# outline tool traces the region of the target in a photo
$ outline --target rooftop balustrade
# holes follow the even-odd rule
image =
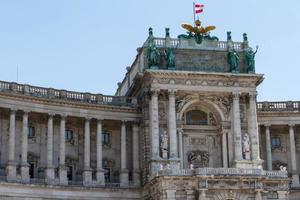
[[[71,91],[48,88],[39,87],[28,85],[19,84],[11,82],[0,81],[0,92],[5,93],[10,93],[26,95],[30,96],[35,97],[50,99],[64,100],[76,102],[81,102],[85,103],[110,105],[117,106],[129,106],[133,107],[137,105],[135,98],[130,98],[123,96],[113,96],[98,94],[84,93]]]
[[[167,39],[165,38],[160,38],[156,37],[154,38],[153,39],[153,43],[154,43],[156,47],[162,48],[168,46],[172,48],[184,48],[188,47],[183,43],[181,39],[169,38],[168,43],[167,45]],[[196,47],[202,49],[221,50],[226,50],[227,52],[228,46],[228,42],[226,41],[210,41],[204,45],[200,45]],[[236,50],[242,50],[243,48],[243,43],[241,42],[233,42],[233,48]],[[146,45],[145,43],[144,47]]]
[[[258,102],[257,104],[257,108],[259,112],[277,112],[292,111],[297,112],[295,111],[300,111],[300,101],[286,101],[284,102]]]

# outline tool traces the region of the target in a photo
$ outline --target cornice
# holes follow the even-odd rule
[[[6,99],[19,101],[31,103],[35,104],[39,104],[53,106],[57,106],[77,108],[86,109],[94,109],[104,111],[121,112],[134,113],[138,113],[138,112],[137,108],[133,108],[125,106],[119,106],[95,104],[90,103],[76,102],[66,100],[52,99],[43,98],[17,94],[13,93],[6,93],[0,92],[0,98],[4,98]]]
[[[155,70],[147,69],[145,72],[144,76],[149,76],[153,78],[154,79],[158,79],[162,80],[171,79],[176,83],[177,80],[181,80],[183,79],[188,81],[188,80],[192,81],[193,80],[219,80],[240,82],[250,82],[255,85],[252,86],[258,86],[264,79],[263,74],[238,74],[226,73],[204,72],[195,72],[187,71],[165,70]]]

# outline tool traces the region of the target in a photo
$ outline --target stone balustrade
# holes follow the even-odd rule
[[[166,169],[158,171],[157,176],[229,176],[227,175],[234,176],[266,176],[272,178],[288,178],[288,172],[286,171],[266,171],[259,169],[253,169],[233,168],[199,168],[195,169]]]
[[[0,92],[7,93],[11,93],[28,95],[30,96],[50,99],[65,100],[76,102],[90,103],[95,104],[101,104],[119,106],[136,106],[136,101],[135,99],[122,96],[113,96],[98,94],[84,93],[64,90],[60,90],[49,88],[38,87],[34,86],[19,84],[11,82],[0,81]]]
[[[228,45],[227,41],[212,41],[205,45],[205,48],[204,46],[198,47],[201,48],[218,50],[226,50],[228,49]],[[170,41],[169,46],[173,48],[179,48],[184,45],[182,44],[180,39],[170,38],[169,37]],[[158,47],[165,47],[166,45],[166,38],[161,38],[155,37],[153,40],[154,44]],[[239,42],[233,42],[233,48],[237,50],[242,50],[243,46],[243,43]]]
[[[282,102],[259,102],[257,103],[257,107],[259,112],[275,112],[292,111],[300,111],[300,102],[298,101],[286,101]]]

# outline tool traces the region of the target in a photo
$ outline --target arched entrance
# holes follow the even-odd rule
[[[213,102],[202,100],[203,101],[197,100],[192,100],[182,107],[178,114],[178,118],[182,121],[182,127],[184,135],[183,140],[183,146],[182,150],[183,158],[183,167],[188,169],[192,163],[195,168],[213,168],[222,167],[222,150],[221,123],[224,119],[224,116],[221,110]]]

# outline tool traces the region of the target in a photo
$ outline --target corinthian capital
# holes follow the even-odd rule
[[[177,92],[177,90],[175,89],[168,89],[168,92],[169,96],[174,96]]]
[[[256,99],[257,95],[257,94],[256,90],[255,92],[249,92],[249,98],[252,99]]]
[[[234,100],[239,100],[239,98],[241,94],[240,92],[232,92],[232,96]]]
[[[156,88],[151,88],[150,91],[151,95],[158,95],[160,91],[160,89]]]

